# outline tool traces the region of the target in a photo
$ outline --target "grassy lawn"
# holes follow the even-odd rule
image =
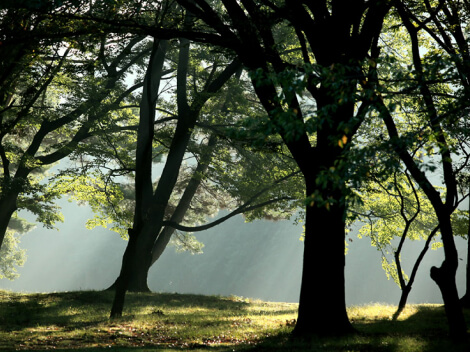
[[[292,341],[289,335],[296,318],[297,304],[264,302],[233,297],[169,294],[128,294],[123,318],[112,320],[108,318],[113,296],[111,292],[77,292],[38,294],[22,294],[0,291],[0,350],[10,351],[21,350],[98,351],[104,350],[141,352],[158,351],[320,351],[394,351],[398,352],[419,351],[453,352],[470,351],[470,345],[454,345],[447,337],[447,328],[443,307],[435,305],[409,305],[397,322],[390,321],[396,307],[384,305],[372,305],[349,308],[349,316],[359,333],[350,336],[329,338],[315,338],[310,341]],[[470,319],[470,312],[465,313]]]

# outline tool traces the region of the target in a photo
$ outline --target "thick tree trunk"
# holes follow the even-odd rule
[[[306,213],[303,267],[298,318],[293,334],[295,336],[304,337],[316,334],[326,335],[350,333],[354,331],[346,313],[344,272],[345,262],[345,239],[343,209],[323,208],[315,206],[307,206]]]
[[[448,262],[445,259],[440,268],[432,267],[430,273],[431,277],[439,287],[444,303],[445,310],[449,325],[451,337],[456,340],[466,340],[467,338],[466,324],[461,305],[458,297],[458,293],[455,280],[456,271],[456,267]]]
[[[347,314],[346,307],[344,266],[345,268],[345,209],[340,200],[341,193],[338,189],[335,193],[338,202],[330,207],[311,205],[307,205],[305,221],[305,235],[302,280],[300,292],[298,319],[293,333],[294,337],[306,337],[314,335],[343,335],[354,331]],[[307,195],[311,194],[316,186],[314,177],[307,179]]]

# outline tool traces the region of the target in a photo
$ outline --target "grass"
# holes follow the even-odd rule
[[[172,351],[323,351],[327,352],[342,351],[416,352],[431,351],[470,351],[470,345],[454,345],[448,338],[446,320],[442,305],[409,305],[395,323],[391,318],[395,310],[394,306],[376,304],[349,308],[349,316],[359,333],[344,337],[314,338],[309,341],[293,341],[289,335],[295,323],[297,304],[265,302],[234,297],[148,293],[144,294],[129,293],[126,300],[126,309],[122,318],[110,320],[108,316],[113,297],[112,293],[91,291],[41,294],[22,294],[0,291],[0,350],[12,351],[21,350],[100,351],[104,349],[127,352]]]

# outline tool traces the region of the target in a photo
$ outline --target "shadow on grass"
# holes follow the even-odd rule
[[[355,319],[353,324],[358,333],[337,337],[313,337],[307,340],[293,340],[285,327],[254,344],[239,345],[229,344],[204,344],[178,343],[174,346],[156,341],[149,347],[113,346],[110,350],[124,352],[168,351],[172,350],[225,352],[230,351],[262,352],[273,351],[323,351],[328,352],[345,351],[412,352],[470,352],[470,344],[455,344],[449,339],[447,323],[443,307],[429,306],[416,306],[416,313],[403,320],[393,321],[386,317],[382,319],[368,317]],[[100,342],[117,341],[118,335],[102,332],[98,333],[101,324],[109,324],[108,314],[114,296],[112,292],[77,292],[19,295],[0,291],[0,328],[3,332],[24,333],[29,329],[61,327],[65,330],[84,330],[83,334],[97,334],[93,338]],[[191,324],[197,326],[197,336],[205,336],[204,329],[217,325],[218,331],[227,331],[233,328],[233,324],[245,324],[241,318],[248,313],[250,303],[234,297],[144,293],[129,293],[126,299],[127,311],[144,319],[155,314],[162,319],[154,323],[152,334],[159,329],[170,329],[178,324],[183,330],[188,318],[185,314],[191,314],[191,307],[199,311],[200,316],[192,316]],[[95,352],[104,348],[102,344],[98,347],[83,348],[75,343],[73,350],[57,345],[56,351],[70,351]],[[249,314],[293,314],[295,309],[289,310],[284,306],[267,313],[250,311]],[[125,325],[127,319],[131,320],[135,316],[129,315],[115,322],[119,325]],[[174,309],[188,308],[187,312],[177,313]],[[466,318],[470,322],[470,310],[465,310]],[[41,346],[36,344],[34,350],[40,350]],[[158,335],[153,335],[148,338],[158,339]],[[75,340],[87,339],[81,335]],[[0,350],[4,348],[0,340]]]
[[[69,330],[96,326],[103,323],[109,322],[109,314],[114,296],[113,291],[89,291],[65,292],[42,294],[14,294],[4,291],[0,291],[0,327],[5,331],[22,330],[35,327],[52,325],[66,326]],[[156,307],[152,314],[164,315],[163,310],[174,308],[187,308],[196,307],[219,311],[223,314],[223,311],[235,312],[239,311],[241,316],[249,303],[236,298],[187,294],[182,295],[166,293],[159,294],[151,293],[128,293],[126,299],[126,306],[124,316],[120,320],[121,322],[135,317],[137,311],[143,307]]]
[[[325,337],[313,336],[307,340],[293,340],[289,334],[284,334],[264,339],[259,345],[242,349],[248,352],[307,351],[344,352],[349,351],[376,352],[470,352],[470,342],[462,343],[453,342],[449,337],[444,307],[416,306],[417,312],[406,319],[397,321],[393,321],[389,319],[378,320],[360,321],[353,324],[357,332],[344,336]],[[470,324],[470,310],[466,310],[465,314],[468,324]]]
[[[107,313],[112,302],[112,296],[107,293],[89,291],[85,292],[70,292],[20,295],[3,292],[0,295],[1,300],[0,305],[0,325],[4,331],[12,330],[26,329],[43,325],[46,326],[50,325],[65,326],[71,329],[82,328],[88,326],[92,326],[107,320]],[[82,311],[85,305],[89,310],[93,310],[94,314],[86,314],[87,318],[93,316],[92,320],[78,318]]]

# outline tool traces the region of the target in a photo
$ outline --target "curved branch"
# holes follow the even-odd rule
[[[247,203],[239,207],[227,215],[221,218],[207,224],[199,226],[194,226],[194,227],[182,225],[172,221],[164,221],[163,223],[165,226],[172,227],[180,231],[193,232],[201,231],[209,229],[227,220],[236,215],[240,214],[260,208],[280,201],[287,200],[293,200],[296,198],[288,197],[283,197],[279,198],[272,199],[252,206],[247,206]]]

